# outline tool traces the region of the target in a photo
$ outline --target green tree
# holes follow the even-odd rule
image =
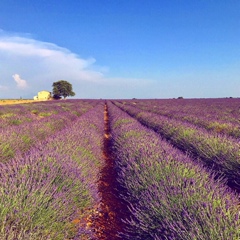
[[[61,81],[54,82],[52,86],[53,88],[53,98],[58,99],[60,99],[62,96],[65,100],[67,98],[65,97],[71,96],[75,96],[75,94],[72,90],[72,84],[71,84],[67,81],[63,80],[59,80]]]

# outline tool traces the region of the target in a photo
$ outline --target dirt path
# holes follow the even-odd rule
[[[103,151],[104,165],[100,173],[100,176],[98,184],[98,191],[101,196],[101,200],[100,204],[92,209],[80,213],[72,222],[74,224],[73,231],[77,231],[79,227],[88,231],[92,232],[92,236],[91,240],[119,240],[124,238],[119,237],[117,233],[124,233],[124,229],[126,229],[126,227],[122,220],[129,216],[129,212],[126,204],[118,197],[119,193],[118,191],[119,187],[116,178],[117,174],[114,165],[114,159],[112,158],[111,147],[111,136],[109,122],[108,111],[107,104],[105,104],[104,111],[104,144]],[[89,236],[88,234],[85,236],[81,236],[80,240],[89,240]]]
[[[93,220],[92,226],[96,234],[97,239],[106,240],[113,240],[122,239],[118,236],[118,232],[123,232],[124,224],[121,219],[124,219],[127,213],[126,205],[118,198],[118,194],[116,188],[117,188],[116,173],[114,167],[114,159],[112,159],[110,150],[111,140],[107,105],[105,103],[104,116],[105,126],[104,145],[104,149],[103,154],[105,161],[105,165],[102,170],[100,179],[99,184],[99,191],[102,197],[102,199],[98,216]]]

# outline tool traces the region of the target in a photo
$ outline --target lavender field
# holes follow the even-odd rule
[[[0,106],[0,239],[13,240],[19,239],[28,240],[132,239],[161,240],[235,240],[240,239],[240,204],[239,200],[240,188],[240,99],[191,99],[141,100],[70,100],[52,101]]]

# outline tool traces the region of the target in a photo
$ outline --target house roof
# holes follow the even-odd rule
[[[41,90],[43,91],[39,91],[39,93],[43,92],[52,93],[46,90]]]

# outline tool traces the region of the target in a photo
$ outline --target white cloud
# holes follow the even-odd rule
[[[162,97],[177,97],[181,95],[185,97],[210,97],[231,96],[235,97],[240,95],[239,80],[240,71],[239,62],[220,71],[212,69],[203,71],[199,68],[194,69],[188,68],[182,70],[172,69],[161,72],[157,70],[158,73],[154,75],[155,80],[133,78],[109,77],[109,70],[108,66],[97,66],[96,61],[93,57],[83,58],[67,49],[52,43],[35,40],[28,34],[23,35],[11,33],[7,33],[0,28],[0,71],[1,75],[0,84],[1,98],[13,98],[26,97],[30,98],[37,94],[39,90],[47,90],[52,91],[52,83],[62,79],[69,81],[72,85],[77,98],[130,98],[135,97],[140,98],[149,97],[153,98]],[[25,79],[21,79],[20,75]],[[19,91],[25,89],[26,91]]]
[[[47,90],[52,91],[52,83],[62,79],[69,81],[72,85],[77,98],[101,98],[114,97],[113,93],[117,91],[118,93],[118,97],[123,96],[128,92],[131,98],[131,91],[141,92],[143,85],[149,87],[151,86],[150,82],[142,79],[110,78],[106,77],[108,70],[109,70],[107,66],[97,66],[96,61],[93,57],[83,58],[67,49],[60,47],[55,44],[36,40],[31,38],[29,35],[25,36],[17,36],[12,34],[8,34],[4,31],[0,31],[0,70],[2,81],[0,79],[1,89],[2,90],[4,86],[8,87],[7,91],[1,91],[5,98],[18,98],[21,93],[20,90],[27,89],[25,97],[32,98],[39,90]],[[16,85],[12,80],[12,76],[14,78]],[[19,75],[24,76],[23,80]]]
[[[94,58],[84,59],[81,58],[77,55],[71,52],[67,49],[63,48],[51,43],[43,42],[32,39],[21,37],[9,36],[11,37],[4,37],[0,38],[0,51],[13,57],[14,56],[23,59],[27,60],[34,59],[35,63],[40,63],[49,70],[55,72],[57,68],[59,73],[61,73],[63,69],[68,72],[74,71],[72,72],[82,79],[80,80],[90,80],[97,77],[99,78],[103,76],[101,72],[93,71],[87,69],[97,61]]]
[[[102,69],[105,67],[96,66],[96,61],[93,57],[83,58],[65,48],[60,47],[55,44],[35,40],[25,36],[23,37],[10,35],[2,31],[0,33],[0,65],[1,79],[5,80],[0,80],[1,90],[8,88],[7,92],[1,91],[5,98],[19,96],[18,90],[28,88],[28,97],[35,95],[40,89],[51,91],[53,82],[63,79],[72,83],[74,89],[77,93],[76,88],[89,84],[94,84],[97,82],[103,82],[104,75]],[[15,86],[12,81],[12,76],[17,84]],[[24,76],[24,80],[18,75]]]
[[[12,76],[17,84],[17,87],[20,89],[26,89],[28,87],[27,82],[26,80],[22,79],[21,79],[19,74],[16,74],[12,75]]]

